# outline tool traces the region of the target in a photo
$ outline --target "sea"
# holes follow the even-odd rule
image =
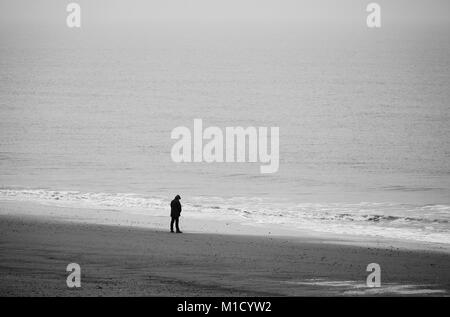
[[[176,194],[182,195],[183,215],[220,221],[231,219],[248,225],[283,226],[296,230],[308,229],[318,232],[450,244],[450,38],[447,31],[437,26],[429,26],[425,29],[383,25],[382,30],[368,30],[365,26],[341,29],[337,26],[299,30],[292,26],[274,27],[269,24],[259,28],[194,29],[184,32],[177,28],[158,33],[133,31],[129,36],[95,31],[73,38],[69,30],[52,40],[37,43],[23,40],[19,36],[0,47],[0,201],[21,201],[89,209],[105,209],[145,215],[169,215],[169,203]],[[279,127],[279,171],[272,174],[260,174],[260,163],[174,163],[171,158],[171,131],[180,125],[192,129],[195,118],[203,119],[203,127]],[[90,30],[88,22],[81,30]]]

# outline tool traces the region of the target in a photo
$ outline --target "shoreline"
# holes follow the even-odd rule
[[[307,238],[331,244],[344,245],[350,245],[366,247],[384,248],[431,251],[450,254],[450,244],[436,243],[371,236],[343,234],[338,234],[309,230],[295,230],[291,228],[258,224],[240,223],[235,220],[203,218],[193,217],[185,212],[180,219],[180,226],[182,231],[199,234],[213,234],[268,237],[294,240]],[[128,213],[116,210],[65,207],[43,204],[36,202],[12,201],[0,201],[0,216],[5,215],[18,216],[33,219],[47,219],[53,221],[115,226],[124,227],[141,228],[153,230],[168,231],[170,222],[169,211],[167,216],[154,215],[148,214]]]
[[[67,219],[63,213],[53,217],[31,215],[23,210],[32,206],[12,204],[0,204],[1,249],[0,284],[0,295],[5,296],[276,296],[409,296],[441,296],[450,294],[450,254],[433,250],[414,250],[391,245],[365,246],[331,242],[326,239],[311,236],[295,237],[268,235],[219,234],[202,232],[177,234],[170,234],[167,229],[167,219],[161,219],[161,228],[148,228],[130,225],[97,224]],[[66,266],[70,263],[79,263],[82,271],[81,289],[69,289],[66,285]],[[382,288],[368,288],[365,284],[368,273],[365,269],[369,263],[380,263]],[[15,214],[21,208],[23,213]],[[48,208],[52,212],[59,210]]]

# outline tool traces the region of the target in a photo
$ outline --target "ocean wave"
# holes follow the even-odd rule
[[[145,197],[137,194],[129,193],[85,193],[77,191],[62,191],[35,189],[31,190],[20,190],[2,189],[0,192],[0,199],[5,200],[31,201],[65,207],[103,209],[134,210],[152,210],[156,209],[167,208],[168,203],[159,198],[155,198]]]
[[[184,202],[183,209],[189,216],[202,218],[209,217],[219,220],[232,219],[241,223],[251,225],[285,226],[285,227],[326,232],[393,238],[440,243],[450,243],[450,205],[422,205],[363,202],[354,204],[334,203],[302,203],[278,202],[260,197],[201,197],[189,197],[188,202]],[[167,216],[171,197],[150,197],[133,193],[94,193],[74,191],[63,191],[39,189],[7,189],[0,189],[0,200],[27,201],[64,207],[117,210],[127,213],[136,213],[147,215]]]

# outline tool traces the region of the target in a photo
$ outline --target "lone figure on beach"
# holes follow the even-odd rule
[[[173,228],[174,222],[176,226],[176,233],[182,233],[179,228],[179,218],[181,214],[182,209],[180,201],[181,197],[177,194],[174,199],[171,202],[171,222],[170,226],[171,232],[172,234],[174,232]]]

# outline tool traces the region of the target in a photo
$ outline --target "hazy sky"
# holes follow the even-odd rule
[[[120,37],[127,39],[143,34],[157,34],[162,37],[170,32],[187,36],[195,30],[210,31],[217,29],[233,30],[237,32],[252,32],[262,34],[264,29],[284,28],[293,32],[310,32],[319,34],[324,31],[336,31],[347,29],[365,29],[366,5],[372,1],[353,0],[195,0],[78,0],[82,10],[82,34],[76,35],[98,41],[99,37]],[[71,32],[66,25],[66,5],[73,1],[51,0],[0,0],[0,37],[5,46],[11,44],[37,43],[57,41]],[[381,4],[383,32],[390,28],[399,27],[415,32],[424,28],[435,27],[448,30],[449,24],[450,0],[381,0],[376,2]]]

